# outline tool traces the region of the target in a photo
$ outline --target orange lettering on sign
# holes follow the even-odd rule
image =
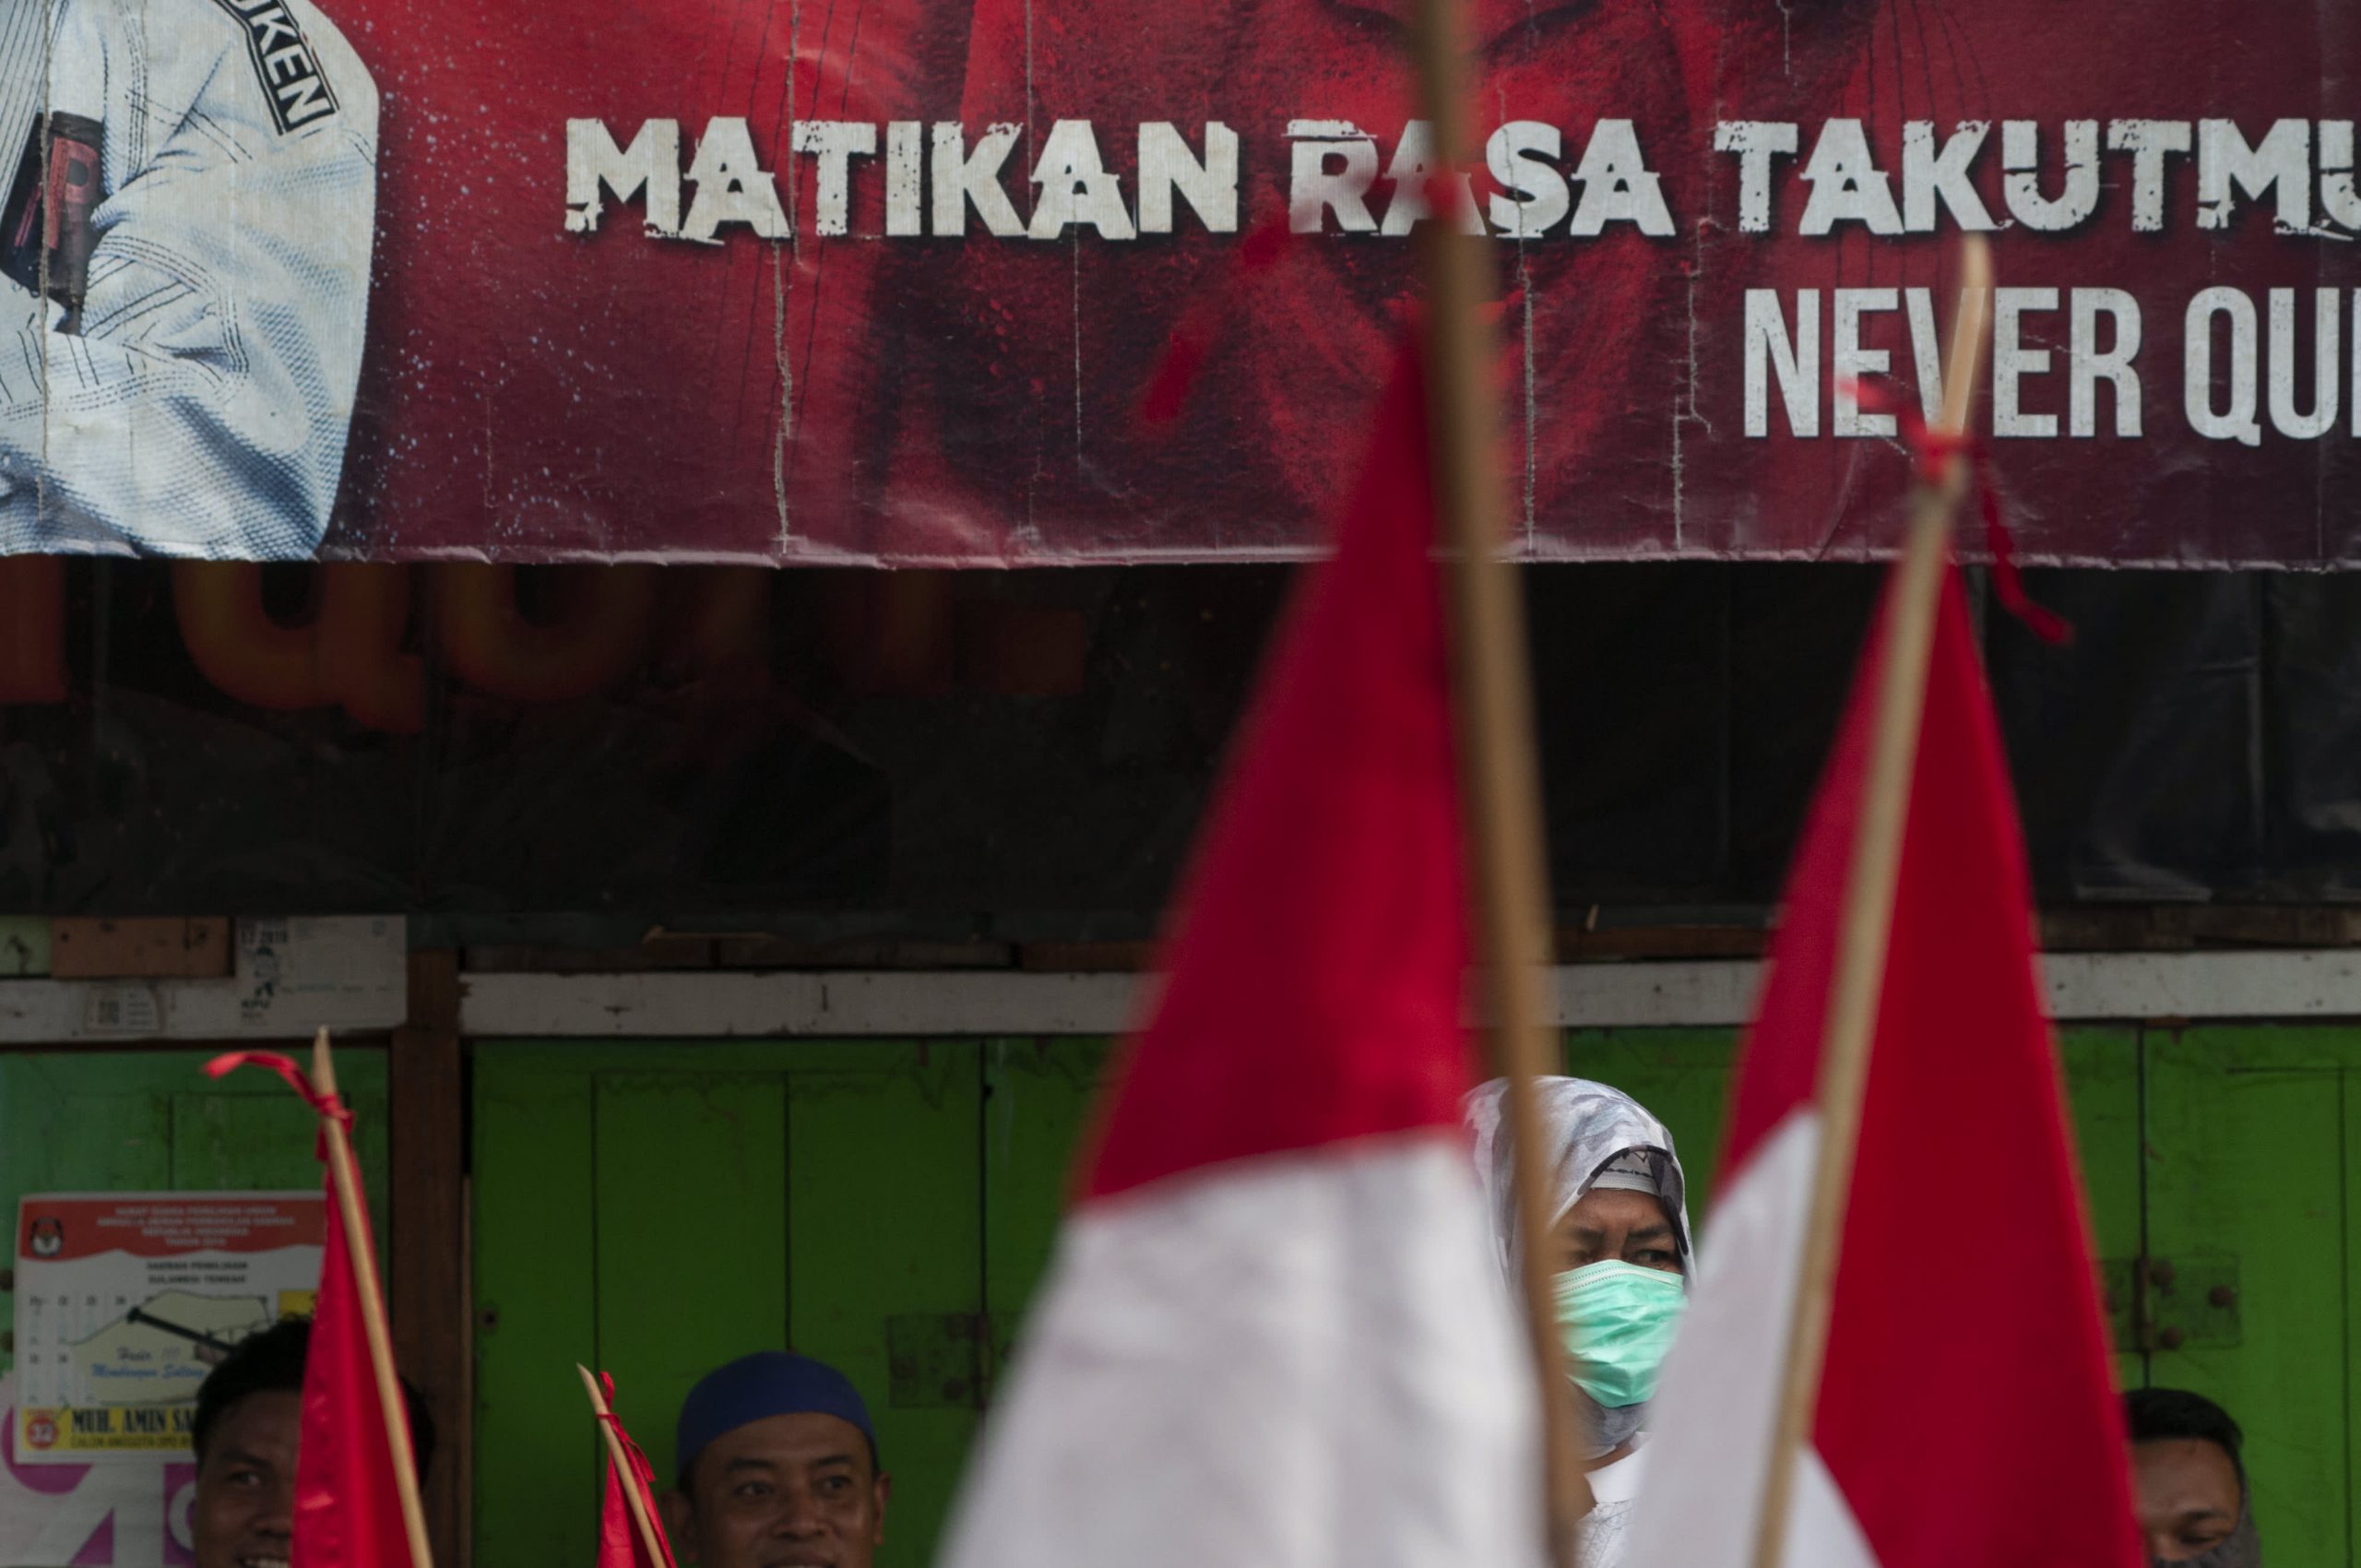
[[[770,602],[780,574],[767,567],[709,567],[676,568],[670,576],[682,579],[688,591],[677,623],[669,629],[658,661],[661,672],[690,677],[714,696],[750,701],[765,694],[771,685]]]
[[[184,562],[172,566],[174,604],[184,645],[202,673],[225,694],[258,707],[284,711],[340,705],[357,722],[390,732],[414,733],[423,725],[424,679],[421,660],[400,651],[409,610],[408,576],[402,567],[356,564],[315,567],[313,611],[301,622],[280,622],[264,604],[262,567],[247,562]]]
[[[587,696],[603,690],[637,668],[647,655],[657,600],[658,568],[640,564],[564,571],[553,579],[555,610],[547,620],[529,619],[518,602],[514,566],[469,563],[434,566],[438,633],[445,660],[455,676],[484,695],[518,702],[554,702]]]
[[[0,705],[63,703],[68,695],[64,631],[64,563],[57,557],[16,556],[0,559]]]
[[[433,568],[433,633],[453,676],[483,695],[523,704],[583,698],[616,684],[650,661],[661,684],[693,682],[708,699],[758,700],[774,682],[771,605],[782,575],[764,567],[569,566],[551,570],[545,609],[528,611],[513,567],[458,563]],[[310,572],[311,604],[299,617],[280,619],[265,601],[263,567],[244,563],[176,563],[172,569],[173,603],[184,643],[197,670],[230,698],[279,712],[338,706],[360,725],[401,734],[423,726],[425,664],[404,646],[411,632],[413,567],[369,563],[280,569]],[[971,690],[1003,695],[1069,695],[1082,687],[1089,643],[1088,618],[1082,612],[1003,599],[946,571],[817,573],[811,596],[825,660],[854,693],[924,697]],[[0,558],[0,706],[68,701],[64,561],[52,557]]]

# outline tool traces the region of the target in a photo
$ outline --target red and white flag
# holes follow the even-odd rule
[[[2118,1404],[2051,1034],[2037,995],[2028,884],[2014,804],[1955,569],[1945,570],[1854,1169],[1843,1225],[1823,1372],[1791,1493],[1785,1568],[2140,1568]],[[1884,647],[1881,629],[1865,658],[1794,867],[1761,1010],[1743,1053],[1719,1189],[1704,1234],[1700,1281],[1659,1395],[1627,1562],[1631,1568],[1751,1568],[1818,1146],[1815,1088]]]
[[[1472,1064],[1462,1020],[1465,905],[1420,377],[1406,365],[1390,387],[1332,560],[1311,572],[1280,633],[1192,869],[1165,956],[1168,978],[1108,1097],[1010,1386],[993,1410],[941,1562],[948,1568],[1202,1568],[1205,1565],[1525,1568],[1538,1558],[1540,1448],[1531,1363],[1501,1282],[1460,1120]]]

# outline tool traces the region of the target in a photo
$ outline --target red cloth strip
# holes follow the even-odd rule
[[[352,1114],[337,1095],[321,1093],[291,1057],[274,1052],[251,1051],[225,1053],[208,1062],[204,1070],[209,1077],[219,1078],[241,1067],[250,1065],[263,1068],[278,1075],[317,1113],[334,1120],[350,1130],[352,1124]]]
[[[1962,456],[1970,462],[1972,481],[1991,564],[1993,587],[2003,607],[2045,642],[2059,646],[2072,641],[2072,624],[2029,597],[2016,556],[2014,539],[2002,516],[1987,451],[1980,443],[1930,427],[1916,406],[1887,384],[1846,379],[1839,383],[1840,395],[1851,395],[1861,410],[1893,414],[1900,433],[1924,483],[1942,484],[1950,460]]]

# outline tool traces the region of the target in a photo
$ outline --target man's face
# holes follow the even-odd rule
[[[2152,1558],[2165,1562],[2195,1559],[2231,1535],[2241,1511],[2241,1485],[2230,1457],[2218,1444],[2201,1439],[2167,1439],[2134,1443],[2132,1456],[2137,1518]]]
[[[300,1431],[301,1395],[291,1390],[255,1392],[231,1405],[213,1431],[197,1471],[191,1523],[196,1568],[288,1568],[291,1544],[291,1515]]]
[[[1552,1270],[1561,1273],[1609,1259],[1671,1273],[1681,1272],[1675,1230],[1663,1204],[1651,1194],[1627,1190],[1592,1189],[1566,1212],[1553,1230],[1552,1240],[1556,1252]]]
[[[670,1492],[663,1499],[669,1529],[703,1568],[869,1568],[881,1543],[891,1478],[875,1471],[867,1441],[857,1428],[835,1416],[801,1413],[769,1417],[726,1432],[700,1453],[688,1480],[689,1493]]]

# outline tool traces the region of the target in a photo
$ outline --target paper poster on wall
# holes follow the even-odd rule
[[[16,1378],[0,1375],[0,1443],[6,1446],[6,1464],[0,1466],[0,1562],[33,1568],[185,1568],[194,1562],[190,1515],[194,1491],[194,1464],[185,1460],[152,1458],[147,1463],[70,1464],[29,1467],[16,1443],[17,1418]]]
[[[187,1459],[196,1394],[206,1374],[239,1340],[284,1316],[309,1312],[320,1265],[325,1204],[314,1193],[136,1193],[27,1195],[19,1206],[15,1279],[17,1408],[11,1424],[15,1464],[34,1466]]]
[[[385,1027],[405,1016],[407,927],[399,915],[250,918],[239,921],[233,984],[237,1013],[234,1027],[221,1032],[304,1034],[321,1027],[340,1029]]]

